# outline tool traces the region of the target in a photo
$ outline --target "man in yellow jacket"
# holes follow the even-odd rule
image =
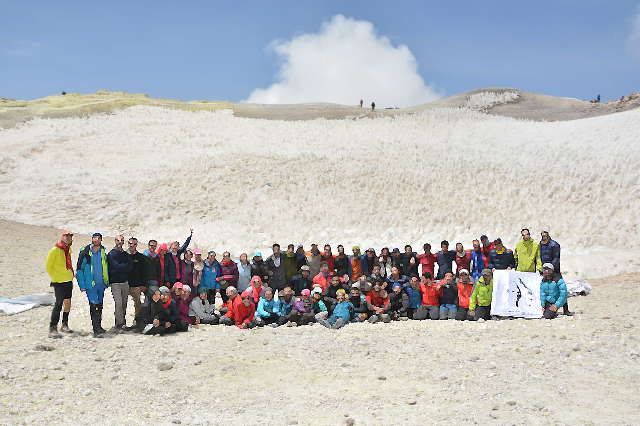
[[[66,230],[62,232],[61,239],[49,252],[46,259],[46,269],[51,279],[51,285],[54,289],[55,301],[51,315],[49,331],[49,337],[54,338],[60,338],[61,336],[57,329],[61,311],[64,305],[61,332],[72,333],[68,325],[69,312],[70,312],[74,273],[71,258],[71,249],[73,233]]]
[[[530,232],[527,228],[521,230],[522,239],[516,246],[513,252],[516,264],[516,270],[522,272],[531,272],[542,271],[542,264],[540,252],[540,247],[538,243],[531,239]]]

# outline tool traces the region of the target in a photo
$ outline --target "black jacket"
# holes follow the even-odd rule
[[[176,279],[177,271],[176,264],[172,254],[170,252],[166,252],[164,259],[164,281],[173,284],[177,283],[177,277]],[[191,235],[186,240],[184,244],[178,249],[177,254],[178,259],[180,259],[180,255],[185,251],[189,244],[191,240]]]
[[[302,290],[306,289],[310,290],[313,281],[310,275],[306,278],[303,278],[301,274],[297,274],[292,279],[287,282],[287,285],[291,286],[292,290],[294,291],[295,295],[300,295]]]
[[[440,280],[444,278],[446,272],[453,272],[452,266],[453,261],[454,262],[455,255],[455,251],[449,250],[446,254],[441,251],[437,252],[437,262],[439,267],[436,279]]]
[[[125,251],[119,251],[114,248],[109,253],[107,256],[109,277],[111,283],[123,283],[128,281],[128,275],[133,269],[133,261],[130,255]]]
[[[334,263],[336,274],[340,277],[344,276],[342,275],[348,274],[349,268],[349,257],[345,255],[343,258],[336,256]]]
[[[137,252],[132,255],[130,254],[133,264],[133,268],[128,274],[128,282],[130,287],[138,287],[147,285],[146,272],[146,256],[139,252]]]

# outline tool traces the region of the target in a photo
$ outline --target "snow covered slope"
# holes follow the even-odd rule
[[[411,115],[355,120],[280,121],[234,117],[230,111],[193,112],[138,105],[113,113],[82,118],[36,119],[12,129],[0,130],[0,218],[33,224],[71,228],[74,232],[134,235],[143,240],[154,237],[162,241],[185,238],[190,227],[196,228],[194,243],[201,248],[239,252],[270,246],[273,242],[309,244],[313,242],[380,247],[412,244],[417,251],[427,241],[436,249],[443,238],[470,247],[472,239],[486,233],[492,238],[500,237],[513,249],[522,227],[529,227],[538,240],[541,227],[547,227],[563,248],[562,265],[568,276],[596,277],[640,270],[640,174],[640,109],[591,119],[549,123],[526,121],[487,115],[466,109],[434,109]]]

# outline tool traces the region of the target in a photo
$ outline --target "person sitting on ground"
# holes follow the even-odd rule
[[[140,316],[141,321],[138,325],[138,330],[144,334],[153,335],[162,335],[173,331],[169,313],[167,309],[163,307],[162,294],[161,289],[168,292],[169,290],[165,285],[159,288],[156,286],[149,286],[146,294],[144,303],[141,307]]]
[[[178,321],[178,328],[181,329],[187,330],[189,325],[194,325],[189,315],[189,311],[190,303],[193,299],[191,296],[191,287],[183,285],[183,290],[179,299],[177,299],[177,306],[179,314]]]
[[[274,311],[279,317],[277,324],[280,326],[287,324],[290,320],[290,315],[292,311],[294,298],[292,288],[286,285],[284,289],[283,289],[281,297],[277,300],[275,306]]]
[[[319,321],[328,318],[328,311],[325,304],[322,300],[322,290],[318,287],[311,291],[312,296],[314,317],[316,321]]]
[[[408,318],[413,319],[418,319],[416,314],[417,314],[422,302],[422,295],[420,285],[420,280],[417,274],[413,274],[410,278],[410,285],[407,292],[409,299],[409,308],[407,314]]]
[[[217,325],[219,321],[219,317],[215,313],[215,306],[208,301],[206,288],[199,291],[198,297],[194,298],[189,305],[189,316],[191,319],[192,324],[204,324]]]
[[[457,282],[458,300],[458,307],[456,316],[456,320],[474,320],[468,313],[469,309],[469,303],[470,297],[472,293],[474,284],[470,279],[470,275],[468,270],[462,269],[460,272],[459,278]]]
[[[226,294],[228,299],[219,309],[220,314],[222,315],[219,320],[219,324],[224,325],[230,326],[235,325],[234,306],[236,304],[242,303],[242,299],[238,293],[236,288],[232,286],[228,286],[226,290]]]
[[[447,240],[443,240],[441,243],[441,251],[437,252],[438,272],[436,278],[438,280],[442,280],[447,272],[452,272],[453,270],[452,265],[455,259],[455,252],[449,250],[449,244]]]
[[[171,327],[166,332],[187,331],[184,326],[179,319],[179,312],[176,300],[172,296],[170,291],[163,290],[163,287],[159,288],[161,292],[161,300],[163,304],[163,308],[166,309],[169,315],[169,322],[171,323]],[[168,287],[164,287],[164,288],[168,289]]]
[[[350,302],[346,300],[346,293],[343,288],[337,291],[337,298],[338,302],[335,307],[332,314],[328,319],[319,321],[320,324],[328,328],[334,329],[338,329],[349,323],[351,318],[351,313],[354,307]]]
[[[439,320],[456,319],[457,307],[456,303],[458,291],[454,276],[452,272],[447,272],[444,279],[438,284],[441,294],[440,299]]]
[[[514,256],[512,251],[505,248],[502,242],[501,238],[497,238],[494,242],[494,247],[489,253],[489,261],[488,268],[493,271],[498,270],[510,270],[515,268],[515,261]]]
[[[181,282],[176,282],[171,288],[171,295],[173,300],[177,303],[181,298],[184,286]]]
[[[389,297],[389,308],[387,312],[392,320],[400,320],[402,316],[403,318],[407,319],[408,312],[409,308],[409,299],[407,293],[403,289],[401,284],[395,283],[392,288],[392,292]]]
[[[477,282],[470,297],[469,306],[469,315],[473,316],[475,322],[480,319],[488,320],[491,319],[491,313],[490,315],[493,287],[492,269],[485,268],[482,273],[483,275]]]
[[[331,277],[330,284],[323,292],[323,299],[330,315],[332,314],[334,307],[338,304],[337,293],[340,289],[344,290],[339,277],[335,275]]]
[[[373,282],[372,290],[365,296],[368,303],[369,315],[368,322],[374,323],[381,321],[388,323],[391,319],[387,312],[389,304],[389,298],[385,290],[383,290],[381,281],[377,280]]]
[[[263,297],[267,286],[261,279],[258,275],[251,278],[250,286],[244,291],[251,293],[253,303],[257,306],[261,297]]]
[[[351,322],[362,322],[366,320],[368,315],[368,303],[364,294],[362,294],[357,283],[353,283],[351,287],[351,294],[350,292],[349,302],[354,306],[351,317]]]
[[[290,321],[298,325],[306,325],[310,323],[315,321],[313,307],[310,297],[311,293],[309,289],[302,289],[300,296],[295,297],[293,304],[292,311],[290,315]]]
[[[465,269],[469,271],[472,259],[472,255],[470,251],[465,251],[462,243],[457,243],[456,245],[455,256],[454,260],[456,264],[456,277],[458,277],[460,270]]]
[[[540,286],[540,298],[543,311],[543,315],[545,319],[552,319],[557,316],[559,307],[565,305],[567,298],[567,294],[566,285],[563,279],[559,276],[554,274],[554,265],[550,263],[545,263],[543,266],[543,277]]]
[[[233,304],[235,325],[239,328],[244,329],[250,329],[256,327],[257,324],[255,318],[255,304],[253,303],[251,294],[246,290],[242,295],[239,302],[235,299]]]
[[[391,269],[391,275],[386,278],[387,286],[382,288],[386,289],[385,290],[394,288],[395,284],[399,284],[402,290],[406,292],[406,288],[409,287],[410,283],[408,276],[401,274],[401,266],[394,265]]]
[[[313,279],[313,287],[317,286],[321,287],[324,292],[327,289],[329,281],[333,275],[329,269],[328,263],[323,261],[320,265],[320,271]]]
[[[422,302],[420,307],[414,315],[414,319],[420,320],[424,320],[428,318],[432,320],[438,320],[439,318],[440,297],[442,293],[433,281],[430,273],[425,271],[420,278],[421,282],[420,286],[422,297]]]
[[[264,289],[264,296],[260,297],[257,309],[256,316],[256,322],[258,326],[269,325],[274,324],[276,327],[279,317],[274,311],[276,303],[273,297],[273,290],[268,287]]]
[[[516,265],[516,270],[522,272],[531,272],[542,271],[542,264],[540,254],[540,245],[530,237],[530,231],[526,228],[521,230],[522,240],[516,244],[514,252],[514,257]]]

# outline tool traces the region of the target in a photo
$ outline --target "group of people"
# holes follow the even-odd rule
[[[177,241],[158,245],[157,240],[150,240],[146,249],[140,253],[137,238],[128,238],[126,250],[123,235],[116,236],[113,249],[107,252],[100,233],[93,234],[91,243],[80,250],[74,271],[71,255],[73,232],[63,231],[60,241],[49,252],[46,264],[55,296],[49,331],[50,338],[60,338],[60,332],[71,333],[68,323],[74,275],[80,289],[88,298],[94,337],[101,337],[106,331],[102,326],[103,299],[106,288],[110,287],[115,304],[114,332],[128,331],[149,334],[164,334],[188,330],[189,326],[200,324],[220,324],[245,328],[307,325],[314,322],[336,330],[351,322],[388,322],[396,320],[491,320],[490,308],[493,290],[493,271],[510,269],[541,273],[540,299],[544,318],[553,319],[562,307],[565,315],[574,315],[568,310],[566,286],[560,272],[560,245],[543,229],[539,243],[533,240],[528,229],[522,229],[522,239],[513,250],[506,249],[499,237],[492,242],[484,235],[467,251],[460,242],[450,251],[448,241],[441,241],[441,251],[432,254],[431,244],[423,244],[424,252],[418,255],[409,244],[402,253],[399,248],[383,248],[378,256],[373,247],[361,253],[359,246],[352,246],[352,255],[347,255],[343,246],[338,244],[335,256],[327,243],[321,251],[315,243],[307,252],[302,245],[289,244],[285,252],[275,243],[266,261],[260,252],[241,254],[237,263],[226,250],[218,262],[215,251],[209,251],[205,257],[200,249],[189,249],[193,231],[182,245]],[[127,328],[125,315],[129,296],[134,302],[134,322]],[[61,311],[63,324],[58,331]]]

